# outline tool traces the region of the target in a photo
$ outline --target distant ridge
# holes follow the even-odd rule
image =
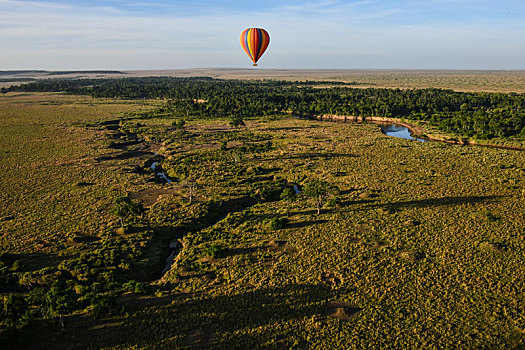
[[[0,71],[0,76],[5,75],[26,74],[37,73],[48,73],[47,71],[41,70],[9,70],[7,71]]]
[[[35,70],[7,70],[5,71],[0,71],[0,76],[11,75],[15,75],[38,74],[42,74],[51,76],[56,75],[82,74],[128,74],[122,71],[110,70],[93,70],[71,71],[57,71]]]

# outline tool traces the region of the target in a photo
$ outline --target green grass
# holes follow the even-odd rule
[[[109,213],[113,198],[128,192],[140,199],[152,201],[145,219],[155,233],[140,244],[144,269],[152,268],[152,260],[165,258],[167,241],[179,237],[184,247],[171,270],[159,281],[151,281],[151,295],[125,294],[119,298],[111,314],[96,318],[80,311],[64,318],[66,332],[60,333],[52,320],[40,320],[28,327],[33,339],[26,347],[65,348],[179,348],[203,345],[221,348],[289,347],[302,348],[520,348],[525,342],[525,239],[525,157],[518,151],[417,142],[387,137],[371,124],[346,124],[287,119],[270,121],[246,120],[247,127],[234,132],[225,120],[187,120],[185,135],[170,129],[172,121],[159,119],[124,121],[120,129],[135,133],[164,158],[160,165],[175,179],[192,174],[198,183],[195,203],[188,205],[188,190],[176,182],[164,185],[148,182],[154,175],[127,172],[133,166],[143,166],[146,158],[95,160],[99,156],[120,150],[108,149],[112,131],[80,126],[150,107],[141,103],[97,100],[81,97],[42,94],[1,97],[0,102],[2,145],[2,172],[1,215],[16,218],[1,222],[0,248],[18,255],[24,265],[32,261],[24,254],[60,254],[63,258],[93,249],[93,244],[71,244],[71,239],[81,234],[94,235],[119,227],[118,219]],[[324,179],[341,189],[337,203],[316,215],[315,204],[300,196],[290,204],[289,224],[272,230],[271,219],[286,217],[288,203],[279,199],[278,191],[295,183],[300,187],[312,179]],[[334,301],[345,303],[338,311],[330,308]],[[51,267],[53,262],[45,260],[40,265]],[[125,232],[130,240],[138,233]]]

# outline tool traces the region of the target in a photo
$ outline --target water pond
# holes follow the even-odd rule
[[[380,126],[381,130],[385,135],[395,137],[412,140],[416,140],[422,142],[427,142],[427,140],[422,139],[414,137],[411,135],[411,131],[406,127],[402,125],[391,123],[375,123]]]

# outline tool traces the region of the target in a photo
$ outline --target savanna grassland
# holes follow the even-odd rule
[[[2,342],[13,348],[201,348],[522,348],[525,343],[525,157],[521,151],[405,140],[384,136],[376,125],[363,123],[335,123],[297,119],[280,112],[257,118],[198,118],[182,111],[173,114],[161,112],[171,102],[161,99],[128,100],[47,93],[6,93],[0,97],[1,190],[0,239],[3,305]],[[318,214],[308,186],[320,180],[332,185]],[[166,183],[158,173],[163,172],[172,182]]]

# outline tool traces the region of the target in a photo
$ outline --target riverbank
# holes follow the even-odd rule
[[[469,138],[465,138],[452,135],[438,134],[433,133],[419,125],[416,125],[399,118],[375,117],[350,116],[332,115],[324,114],[326,115],[314,116],[312,119],[339,122],[371,122],[379,124],[384,123],[390,123],[406,127],[410,132],[412,137],[429,141],[440,142],[451,144],[469,146],[477,146],[521,151],[525,151],[525,142],[503,140],[503,142],[511,142],[511,145],[502,145],[489,143],[493,140],[478,140]]]

